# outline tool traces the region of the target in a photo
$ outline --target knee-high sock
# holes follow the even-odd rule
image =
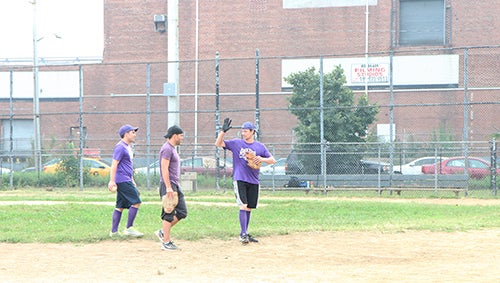
[[[250,220],[251,211],[245,211],[247,215],[246,224],[246,230],[248,230],[248,228]]]
[[[121,219],[122,213],[121,211],[115,209],[112,216],[112,227],[111,232],[116,232],[118,231],[118,227]]]
[[[134,221],[136,217],[138,210],[138,208],[131,206],[129,209],[128,215],[127,228],[133,226]]]
[[[241,234],[240,235],[246,234],[247,233],[248,217],[248,216],[245,210],[240,210],[239,213],[239,218],[241,230]]]

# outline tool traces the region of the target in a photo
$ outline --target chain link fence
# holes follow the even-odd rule
[[[258,130],[257,138],[268,146],[277,159],[286,160],[295,154],[302,163],[304,172],[286,173],[276,182],[263,175],[263,187],[283,187],[294,175],[315,175],[316,187],[341,187],[339,182],[328,183],[328,175],[386,175],[391,177],[363,184],[354,178],[343,187],[394,187],[393,176],[402,174],[397,168],[421,157],[481,157],[489,162],[496,161],[496,149],[489,146],[499,136],[500,88],[496,74],[500,62],[500,46],[470,47],[367,54],[337,54],[300,57],[264,57],[257,51],[246,58],[229,58],[215,52],[213,59],[199,61],[83,64],[79,63],[40,64],[38,114],[33,96],[33,70],[31,66],[15,65],[1,65],[0,130],[1,166],[17,172],[37,165],[37,158],[43,163],[68,155],[89,156],[110,161],[114,144],[119,140],[118,128],[126,123],[139,127],[135,149],[135,167],[145,167],[155,162],[169,125],[178,124],[185,130],[184,143],[178,148],[182,158],[214,157],[222,168],[230,157],[213,146],[217,131],[225,117],[230,117],[237,126],[248,120],[254,122]],[[340,143],[319,139],[311,143],[300,143],[295,128],[301,118],[291,114],[290,97],[294,91],[283,78],[312,67],[320,74],[331,72],[338,65],[344,70],[346,85],[352,90],[356,103],[362,95],[367,95],[370,106],[378,109],[376,121],[367,128],[364,143]],[[336,110],[334,105],[321,105],[319,100],[317,105],[307,110],[319,114]],[[487,189],[496,189],[495,170],[488,177],[495,181]],[[236,126],[227,136],[239,137]],[[319,80],[315,91],[320,92],[323,87]],[[35,123],[38,117],[40,130],[38,134]],[[171,73],[173,63],[179,75]]]

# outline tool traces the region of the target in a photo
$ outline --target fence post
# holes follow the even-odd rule
[[[321,174],[323,177],[323,182],[324,194],[327,195],[327,172],[326,165],[327,161],[326,154],[326,141],[324,137],[324,80],[323,65],[324,61],[323,56],[320,56],[320,94],[320,131],[321,153]]]
[[[490,155],[491,159],[490,165],[492,166],[490,168],[491,172],[491,176],[490,180],[491,180],[490,186],[492,191],[495,196],[497,195],[496,176],[496,169],[497,165],[496,158],[496,141],[494,137],[490,143],[490,147],[491,153]]]
[[[259,73],[260,69],[259,58],[259,49],[256,49],[255,70],[255,88],[256,104],[255,113],[256,141],[260,141],[261,136],[260,123],[260,91],[259,93],[260,85],[260,80]]]
[[[84,176],[83,171],[84,167],[83,158],[83,149],[86,136],[86,135],[82,134],[84,133],[83,126],[84,125],[83,118],[83,71],[81,63],[79,66],[79,129],[80,133],[79,150],[79,155],[78,153],[79,161],[79,178],[80,190],[83,191],[84,187]]]
[[[469,139],[469,125],[468,121],[469,117],[468,113],[469,109],[468,90],[468,50],[467,47],[464,51],[464,72],[463,76],[464,84],[464,102],[463,100],[464,105],[463,122],[464,123],[463,128],[463,132],[462,141],[466,143]],[[464,156],[467,157],[467,147],[464,143],[463,152],[464,150]]]
[[[434,181],[434,193],[437,193],[438,181],[438,169],[440,172],[441,168],[441,164],[440,162],[436,162],[435,164]],[[438,143],[434,143],[434,156],[435,160],[439,160],[438,157]]]
[[[151,156],[151,94],[151,66],[148,62],[146,65],[146,156],[147,172],[148,176],[147,181],[147,190],[150,190],[151,186],[151,183],[149,171],[150,170],[149,165],[151,162],[150,158]]]
[[[216,102],[215,109],[215,138],[217,138],[219,133],[220,123],[219,97],[219,88],[220,84],[219,69],[219,53],[217,50],[216,54],[215,63],[215,97],[216,99],[215,104]],[[216,180],[215,189],[217,193],[220,189],[219,185],[220,179],[220,148],[216,147],[215,155],[217,168],[216,169]]]

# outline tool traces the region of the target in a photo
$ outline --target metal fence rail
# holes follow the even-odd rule
[[[137,167],[145,166],[155,161],[168,125],[179,122],[185,132],[184,144],[178,148],[183,156],[217,156],[213,143],[222,118],[231,117],[235,124],[253,120],[259,130],[258,139],[265,143],[278,158],[286,158],[292,150],[297,150],[297,136],[294,130],[299,118],[292,114],[288,100],[293,90],[282,81],[290,72],[302,70],[287,67],[299,62],[305,66],[324,66],[324,73],[328,73],[341,62],[360,60],[364,62],[366,54],[331,54],[303,57],[269,57],[229,58],[217,59],[215,50],[213,60],[166,62],[58,65],[42,64],[40,68],[40,101],[39,114],[34,112],[31,66],[11,65],[0,67],[3,81],[10,83],[0,85],[0,166],[18,171],[36,165],[39,157],[43,163],[68,154],[85,155],[89,152],[97,153],[101,159],[110,159],[114,145],[119,138],[116,131],[124,122],[140,127],[135,147]],[[336,174],[351,174],[345,171],[354,166],[358,173],[370,164],[352,164],[360,159],[387,162],[392,169],[421,156],[489,156],[489,139],[498,136],[498,122],[500,118],[500,86],[495,75],[500,58],[498,45],[473,47],[396,51],[367,54],[371,60],[385,62],[392,58],[396,67],[393,73],[384,73],[391,77],[364,83],[349,67],[344,67],[348,85],[357,98],[366,93],[370,103],[380,109],[375,121],[366,131],[367,144],[327,144],[320,139],[310,144],[308,170],[318,170],[323,165]],[[425,73],[414,78],[408,75],[397,61],[403,59],[415,62],[422,60],[431,62],[438,57],[451,61],[453,76],[445,77],[450,83],[431,83]],[[174,96],[165,80],[169,64],[179,65],[181,81]],[[335,110],[333,105],[320,105],[319,101],[307,110],[320,116],[325,110]],[[333,149],[321,163],[320,146],[327,146]],[[34,121],[39,118],[40,136],[35,136]],[[48,80],[54,74],[65,76],[59,80]],[[238,131],[229,132],[228,137],[238,137]],[[317,90],[323,88],[319,79]],[[342,152],[334,147],[344,147]]]

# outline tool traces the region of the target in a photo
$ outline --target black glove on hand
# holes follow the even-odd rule
[[[225,118],[224,121],[222,128],[223,133],[224,132],[226,132],[233,127],[231,125],[232,120],[228,118]]]

